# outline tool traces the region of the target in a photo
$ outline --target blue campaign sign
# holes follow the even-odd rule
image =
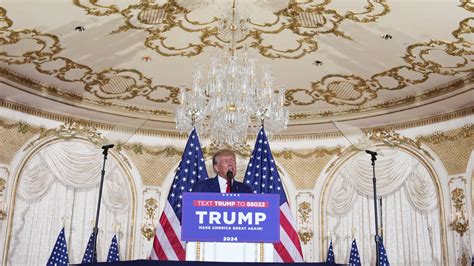
[[[272,243],[280,241],[279,194],[239,194],[227,193],[223,194],[219,193],[183,193],[182,226],[181,240],[186,241],[217,242],[255,242],[259,243],[266,242]]]

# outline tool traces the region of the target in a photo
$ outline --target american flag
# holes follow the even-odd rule
[[[107,258],[107,262],[115,262],[120,261],[119,257],[119,253],[117,237],[115,234],[114,237],[112,239],[108,254]]]
[[[356,242],[355,238],[352,242],[352,243],[349,260],[349,265],[352,266],[361,266],[360,258]]]
[[[294,222],[279,174],[276,167],[264,129],[262,128],[258,134],[254,149],[247,168],[244,182],[251,187],[254,193],[272,193],[280,195],[280,242],[274,244],[274,262],[303,262],[302,250]]]
[[[390,266],[390,263],[389,263],[386,251],[384,247],[382,239],[380,237],[379,246],[379,265],[382,266]]]
[[[166,202],[156,230],[151,253],[150,258],[154,260],[185,260],[185,243],[180,240],[181,235],[182,199],[183,192],[191,191],[194,184],[200,181],[208,178],[204,159],[196,130],[193,129],[189,137],[175,176]]]
[[[331,239],[327,255],[326,263],[336,264],[335,263],[335,257],[333,249],[332,241]]]
[[[58,236],[55,244],[50,256],[46,265],[52,265],[50,266],[57,265],[57,266],[64,265],[68,265],[69,263],[67,247],[65,235],[63,227]]]
[[[82,263],[90,263],[97,262],[97,254],[96,249],[94,252],[95,254],[93,262],[93,248],[94,236],[94,232],[92,232],[92,233],[88,241],[88,242],[82,261]]]

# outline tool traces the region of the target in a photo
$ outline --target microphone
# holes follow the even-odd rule
[[[377,154],[377,152],[369,150],[366,150],[366,153],[371,154],[369,155],[376,156]]]
[[[110,144],[102,146],[102,149],[107,149],[115,147],[114,146],[114,144]]]
[[[229,169],[226,174],[226,175],[228,179],[232,179],[234,176],[233,172],[231,172],[233,171]]]

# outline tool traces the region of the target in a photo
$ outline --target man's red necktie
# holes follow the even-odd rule
[[[228,182],[227,180],[226,193],[230,193],[231,192],[231,188],[229,180]]]

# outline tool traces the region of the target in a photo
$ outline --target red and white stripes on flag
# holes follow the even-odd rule
[[[274,244],[274,262],[302,262],[303,258],[301,246],[296,230],[293,217],[291,213],[280,177],[276,167],[264,129],[262,128],[259,133],[246,171],[246,175],[244,181],[247,185],[251,187],[254,193],[262,194],[271,193],[280,195],[280,242]]]
[[[153,246],[150,255],[150,259],[155,260],[174,260],[185,261],[185,243],[181,241],[182,193],[191,191],[194,184],[200,181],[208,178],[204,160],[197,134],[194,128],[190,134],[181,160],[168,195],[167,201],[155,232]]]
[[[292,217],[288,203],[285,203],[280,206],[280,243],[274,243],[274,262],[303,262],[303,258],[302,251],[299,239],[296,230],[293,217]]]
[[[159,223],[155,231],[155,235],[153,243],[153,247],[150,256],[151,260],[178,260],[182,261],[185,260],[185,242],[180,241],[181,231],[181,226],[179,221],[169,202],[167,201],[165,208],[160,218]]]

